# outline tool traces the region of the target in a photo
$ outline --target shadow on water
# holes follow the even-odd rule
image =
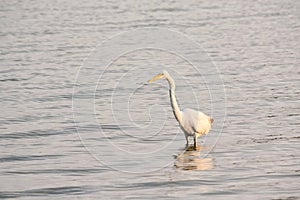
[[[201,149],[206,148],[199,145],[195,151],[193,146],[189,146],[185,148],[184,151],[177,155],[175,158],[174,166],[179,169],[186,170],[208,170],[213,168],[213,159],[209,157],[201,157],[200,155]]]

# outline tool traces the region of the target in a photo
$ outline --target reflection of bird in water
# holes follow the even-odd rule
[[[211,127],[211,125],[213,121],[213,119],[201,112],[193,110],[194,109],[186,109],[182,111],[180,109],[177,102],[175,94],[175,83],[173,79],[169,74],[167,71],[163,71],[163,72],[158,74],[147,82],[151,82],[163,77],[166,78],[169,84],[170,88],[169,92],[170,96],[170,100],[174,115],[184,133],[185,133],[185,137],[187,142],[187,147],[189,144],[189,138],[190,136],[194,138],[194,148],[196,151],[197,145],[197,139],[200,135],[208,133]]]
[[[183,153],[181,153],[177,156],[175,156],[176,160],[174,164],[175,167],[179,169],[188,170],[208,170],[213,168],[213,162],[212,158],[207,157],[203,158],[199,157],[199,151],[194,151],[194,148],[192,147],[187,147]],[[198,147],[198,149],[201,149],[203,147]]]

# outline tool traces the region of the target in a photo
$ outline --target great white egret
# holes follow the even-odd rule
[[[169,84],[170,90],[169,88],[170,101],[173,111],[175,117],[184,133],[185,133],[186,143],[187,141],[187,148],[189,145],[189,137],[193,137],[194,139],[194,148],[196,151],[197,147],[197,139],[200,135],[207,134],[211,128],[211,124],[212,124],[214,120],[210,117],[201,112],[191,109],[185,109],[181,111],[177,102],[175,94],[175,84],[174,79],[170,76],[168,72],[164,70],[163,72],[158,74],[148,81],[149,83],[161,78],[166,78]]]

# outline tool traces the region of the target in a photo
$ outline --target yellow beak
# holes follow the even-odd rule
[[[154,81],[158,79],[163,77],[163,74],[161,73],[159,74],[158,74],[149,80],[148,81],[149,83]]]

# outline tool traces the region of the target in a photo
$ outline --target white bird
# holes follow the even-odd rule
[[[170,90],[169,88],[170,101],[173,111],[175,117],[184,133],[185,133],[186,142],[187,148],[189,145],[189,137],[193,137],[194,139],[194,148],[196,151],[197,147],[197,139],[200,135],[207,134],[211,128],[211,124],[212,124],[214,120],[210,117],[201,112],[191,109],[185,109],[181,111],[177,102],[175,94],[175,83],[173,79],[169,74],[168,72],[164,70],[163,72],[158,74],[148,81],[149,83],[161,78],[166,78],[169,84]]]

